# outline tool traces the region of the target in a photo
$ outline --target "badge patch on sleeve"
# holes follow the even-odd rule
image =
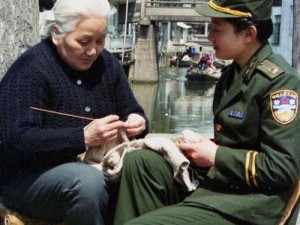
[[[282,124],[287,124],[291,122],[296,116],[298,108],[298,95],[295,91],[289,90],[280,90],[275,92],[270,95],[270,100],[271,108],[274,119],[278,122]]]

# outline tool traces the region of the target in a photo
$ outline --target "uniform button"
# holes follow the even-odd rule
[[[220,124],[215,124],[215,128],[217,132],[220,132],[222,128],[222,125]]]
[[[200,183],[198,180],[194,180],[193,183],[196,187],[198,187]]]
[[[85,110],[86,112],[90,112],[91,110],[91,108],[87,106],[86,105]]]
[[[82,81],[80,80],[78,80],[76,81],[77,85],[81,85],[82,83]]]

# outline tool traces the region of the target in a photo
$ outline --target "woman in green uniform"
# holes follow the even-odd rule
[[[298,96],[300,89],[299,75],[281,56],[274,54],[267,40],[272,35],[272,23],[271,18],[272,1],[258,0],[212,0],[208,3],[197,6],[196,10],[199,14],[211,17],[211,30],[208,37],[214,48],[216,56],[221,59],[233,59],[232,64],[225,68],[216,87],[213,105],[214,121],[214,141],[200,135],[201,142],[195,143],[189,143],[179,142],[179,147],[191,161],[191,178],[199,184],[197,189],[191,193],[184,192],[180,186],[174,181],[172,171],[162,157],[150,151],[135,151],[127,155],[125,159],[121,180],[114,225],[128,224],[169,225],[188,225],[192,224],[215,225],[250,224],[265,225],[278,224],[287,203],[299,179],[300,155],[300,140],[299,136],[300,128]]]

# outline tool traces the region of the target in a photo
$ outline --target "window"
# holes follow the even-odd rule
[[[270,39],[271,44],[275,45],[279,45],[280,43],[280,29],[281,21],[281,17],[280,15],[276,15],[274,20],[273,27],[273,33]]]
[[[282,6],[282,0],[274,0],[273,5],[274,6]]]

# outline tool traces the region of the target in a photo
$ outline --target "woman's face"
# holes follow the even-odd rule
[[[217,58],[222,59],[228,60],[229,59],[238,60],[236,59],[242,58],[245,47],[244,36],[244,31],[239,32],[241,33],[236,33],[234,29],[234,26],[225,20],[221,18],[212,18],[211,21],[211,29],[209,33],[208,38],[212,43]]]
[[[62,37],[53,34],[52,41],[56,46],[59,54],[66,63],[72,68],[76,70],[86,70],[91,67],[91,66],[97,57],[102,51],[104,47],[105,43],[105,38],[107,30],[107,19],[103,17],[89,17],[83,19],[79,21],[74,30],[75,31],[68,32]]]

